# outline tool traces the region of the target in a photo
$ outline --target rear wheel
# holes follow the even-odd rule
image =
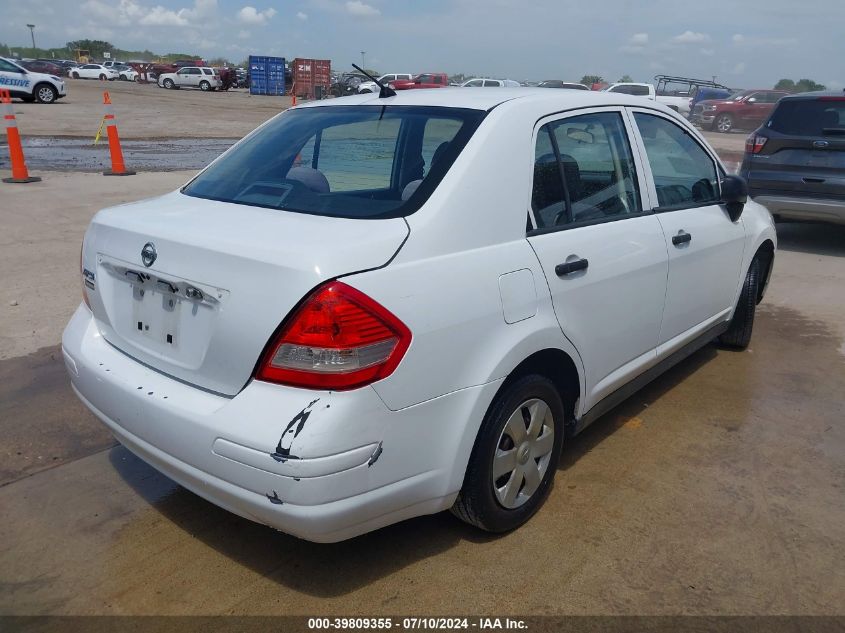
[[[200,89],[203,91],[209,91],[211,87],[209,82],[207,81],[201,81],[199,85]]]
[[[71,77],[75,79],[79,79],[80,77],[79,73],[77,72],[72,72],[71,75]]]
[[[38,84],[35,88],[34,93],[35,99],[40,103],[44,103],[48,104],[56,101],[58,94],[57,90],[52,86],[48,84]]]
[[[755,258],[749,267],[737,305],[728,329],[719,338],[719,342],[725,346],[736,349],[743,349],[747,348],[751,340],[757,301],[759,285],[760,265],[759,259]]]
[[[721,133],[728,133],[733,129],[734,125],[733,117],[729,114],[722,114],[717,117],[714,121],[714,130],[715,130]]]
[[[551,486],[559,459],[563,439],[564,409],[559,393],[552,382],[543,376],[531,374],[516,380],[497,395],[482,423],[467,469],[462,489],[452,509],[453,513],[464,521],[489,532],[503,532],[515,529],[527,521],[541,506]]]

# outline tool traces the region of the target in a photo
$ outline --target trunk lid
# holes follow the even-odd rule
[[[237,394],[249,379],[263,349],[282,320],[316,285],[338,276],[385,265],[399,249],[410,231],[404,219],[361,220],[326,217],[199,199],[176,192],[158,198],[104,210],[96,215],[85,237],[83,269],[94,274],[94,291],[88,293],[99,330],[111,344],[148,366],[198,387],[227,395]],[[149,262],[154,248],[155,257],[148,267],[143,260],[142,248]]]

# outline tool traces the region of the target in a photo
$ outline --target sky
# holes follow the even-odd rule
[[[42,47],[58,47],[73,39],[100,39],[126,50],[196,53],[206,58],[222,56],[238,63],[250,54],[331,59],[334,69],[347,70],[365,54],[366,66],[381,72],[443,72],[525,80],[561,79],[578,81],[583,74],[596,74],[612,82],[626,74],[639,81],[649,81],[656,73],[711,78],[732,87],[771,87],[779,78],[809,78],[836,89],[845,87],[845,36],[845,0],[426,0],[72,0],[0,0],[0,41],[13,47],[30,45],[29,23],[35,23],[36,43]]]

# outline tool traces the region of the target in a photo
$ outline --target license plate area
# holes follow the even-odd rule
[[[130,354],[137,350],[178,367],[195,370],[201,366],[211,343],[222,306],[228,298],[230,292],[209,284],[192,281],[159,271],[146,270],[100,254],[98,258],[98,293],[102,301],[108,327],[103,329],[104,336],[114,345]]]
[[[179,334],[180,321],[179,317],[183,306],[183,299],[173,292],[159,289],[158,281],[155,286],[148,284],[132,284],[132,296],[133,300],[132,321],[137,332],[148,339],[174,347],[178,347],[181,341]]]

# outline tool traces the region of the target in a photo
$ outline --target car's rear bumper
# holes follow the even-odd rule
[[[754,200],[760,204],[766,206],[772,215],[782,219],[811,220],[845,224],[845,200],[834,200],[782,195],[755,195],[751,192]]]
[[[75,392],[127,448],[177,482],[210,501],[244,517],[309,540],[327,542],[342,540],[417,515],[437,512],[450,507],[461,485],[466,457],[459,454],[467,421],[490,401],[498,383],[462,390],[398,411],[389,410],[370,386],[347,392],[316,392],[253,381],[233,398],[203,391],[150,369],[114,348],[102,337],[89,310],[81,305],[63,333],[63,353]],[[290,454],[277,450],[284,442]]]

